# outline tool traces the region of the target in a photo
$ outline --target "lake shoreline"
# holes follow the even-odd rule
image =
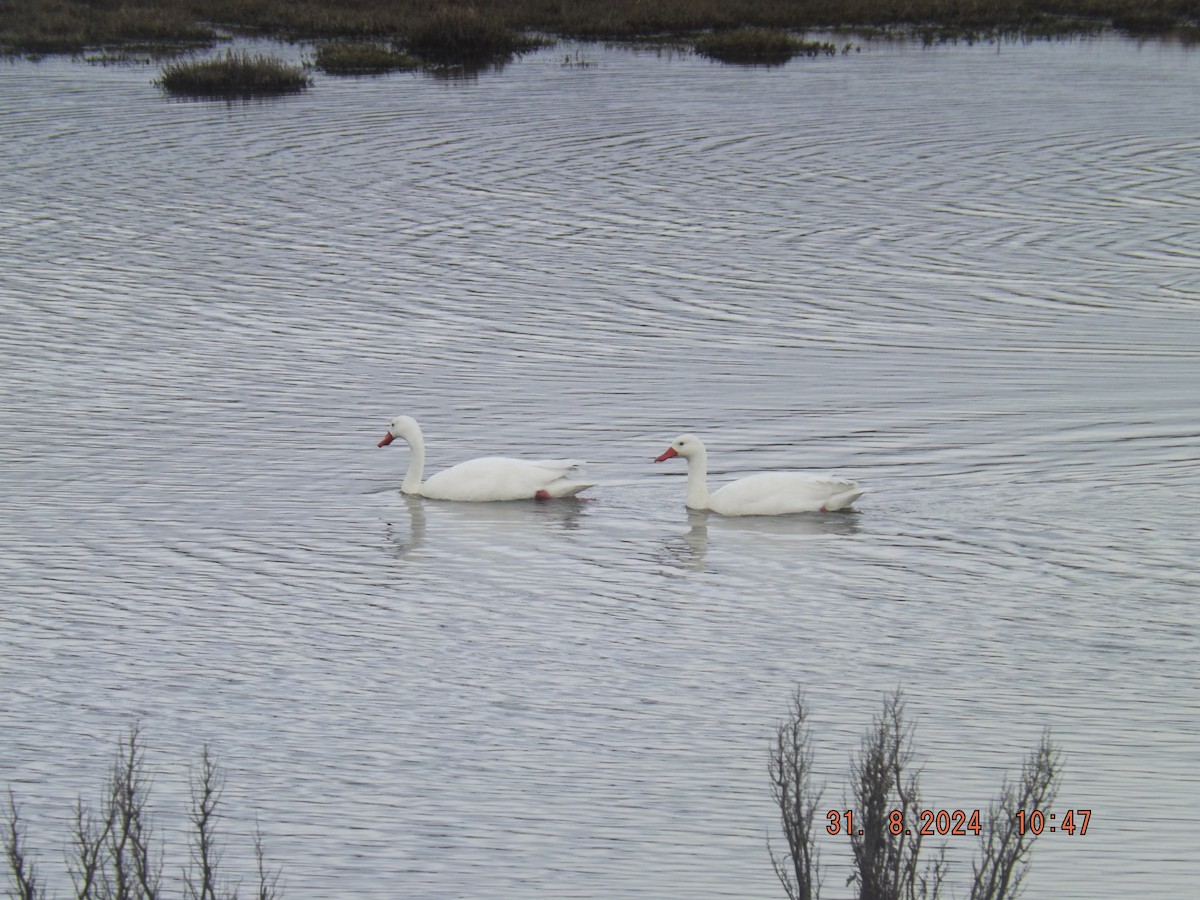
[[[1085,4],[1066,2],[1021,3],[1016,0],[999,0],[982,8],[943,0],[931,0],[918,6],[898,0],[863,0],[857,3],[797,3],[786,0],[746,0],[734,4],[689,0],[667,0],[652,7],[630,0],[546,4],[535,0],[499,0],[478,4],[441,4],[433,8],[416,0],[366,0],[350,5],[324,0],[295,5],[275,0],[231,0],[221,3],[168,0],[156,4],[111,6],[73,0],[45,3],[34,0],[15,0],[0,9],[0,53],[32,57],[120,50],[172,55],[242,36],[279,38],[290,41],[341,41],[388,42],[402,48],[430,25],[470,17],[490,33],[603,42],[692,44],[701,37],[748,29],[793,34],[850,32],[869,37],[914,38],[926,43],[1067,37],[1114,31],[1129,35],[1195,42],[1200,39],[1200,21],[1186,4],[1108,0]],[[474,52],[456,33],[445,32],[445,54]]]

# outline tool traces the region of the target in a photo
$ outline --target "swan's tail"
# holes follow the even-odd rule
[[[850,506],[860,497],[868,491],[852,482],[845,484],[846,490],[839,492],[828,499],[823,506],[824,511],[834,511],[846,508]]]
[[[537,465],[556,471],[558,477],[538,492],[539,497],[546,499],[554,499],[570,497],[596,485],[595,483],[575,480],[584,476],[587,462],[577,459],[538,460]]]
[[[596,485],[594,483],[576,482],[569,481],[565,479],[560,479],[548,487],[547,492],[554,499],[572,497],[581,492]]]

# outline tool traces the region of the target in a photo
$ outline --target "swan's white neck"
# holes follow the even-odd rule
[[[687,458],[688,474],[686,504],[687,508],[700,510],[709,508],[710,497],[706,482],[707,476],[707,454],[704,448],[700,447]]]
[[[412,433],[405,436],[410,448],[410,462],[401,489],[403,493],[411,495],[420,495],[422,483],[425,457],[425,449],[422,432],[418,428]]]

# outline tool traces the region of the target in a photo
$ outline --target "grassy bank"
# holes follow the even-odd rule
[[[654,0],[480,0],[465,2],[417,0],[3,0],[0,4],[0,51],[12,54],[67,53],[145,45],[166,46],[212,42],[235,32],[297,39],[385,40],[408,52],[457,53],[455,31],[466,19],[478,26],[465,48],[466,54],[519,52],[531,33],[599,40],[693,39],[704,33],[750,28],[800,32],[833,28],[920,35],[927,39],[980,38],[1088,33],[1109,27],[1139,35],[1179,35],[1195,40],[1200,26],[1200,0]],[[481,31],[503,37],[481,51],[477,40]],[[429,29],[441,23],[443,31],[431,39]]]

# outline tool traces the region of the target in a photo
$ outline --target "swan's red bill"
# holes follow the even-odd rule
[[[678,456],[677,451],[672,447],[666,450],[663,454],[656,458],[655,462],[660,462]]]
[[[383,447],[389,445],[393,441],[395,436],[389,431],[382,440],[378,443],[377,447]]]

